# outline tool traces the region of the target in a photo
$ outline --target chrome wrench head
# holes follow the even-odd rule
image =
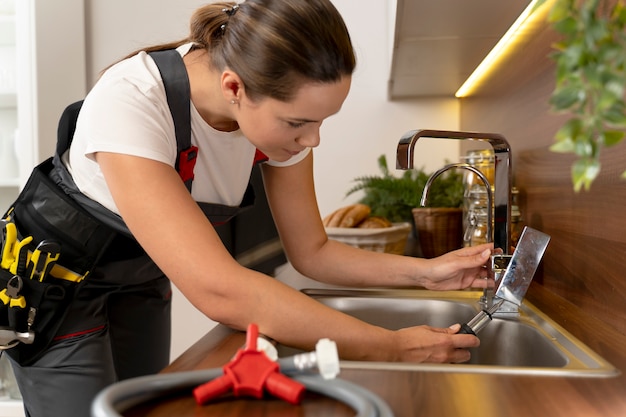
[[[497,285],[495,296],[520,306],[531,283],[536,271],[550,240],[550,236],[544,233],[526,226],[521,235],[517,246],[508,263],[508,265]]]

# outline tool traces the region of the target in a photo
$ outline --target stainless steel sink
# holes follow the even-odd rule
[[[527,301],[523,302],[518,315],[509,313],[498,315],[479,334],[481,341],[480,347],[472,350],[472,359],[466,364],[424,364],[342,361],[341,368],[405,370],[423,370],[451,372],[466,372],[601,377],[618,376],[618,370]],[[447,327],[455,323],[466,323],[480,310],[478,301],[483,292],[473,291],[460,291],[438,292],[419,290],[369,290],[311,289],[302,292],[335,309],[372,324],[391,329],[397,329],[424,324],[439,327]],[[296,353],[295,349],[278,345],[279,356],[285,356]]]

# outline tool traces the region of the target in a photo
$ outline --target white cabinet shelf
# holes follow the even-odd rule
[[[0,145],[0,161],[5,161],[6,155],[3,153],[8,152],[14,153],[11,137],[17,125],[17,81],[16,42],[16,20],[14,12],[14,3],[6,0],[2,0],[0,4],[0,125],[0,139],[2,142]],[[0,187],[4,189],[19,186],[18,172],[16,170],[14,179],[9,171],[7,179],[7,172],[0,172]],[[5,140],[10,142],[5,144]],[[6,193],[5,189],[2,193]]]
[[[14,0],[0,0],[0,161],[4,161],[5,152],[14,153],[12,140],[17,124],[17,71],[16,48],[16,27],[15,4]],[[0,176],[0,216],[4,212],[17,193],[20,185],[17,169],[14,178],[10,170],[7,174],[6,169]],[[2,398],[0,402],[0,417],[21,417],[25,415],[22,401]],[[7,375],[3,371],[3,377]]]
[[[17,94],[15,93],[10,93],[0,92],[0,110],[7,109],[16,109],[17,105]]]
[[[15,187],[15,188],[19,187],[20,183],[18,178],[17,177],[15,178],[0,178],[0,188],[11,188]]]
[[[0,417],[25,417],[24,409],[22,401],[18,400],[0,400]]]
[[[0,0],[0,139],[1,146],[13,141],[12,151],[0,150],[0,155],[7,155],[14,150],[19,169],[0,170],[0,215],[13,203],[21,187],[27,180],[34,166],[54,153],[58,120],[65,106],[85,96],[86,87],[85,0],[58,0],[50,1],[28,0]],[[0,417],[24,416],[21,400],[0,401]]]
[[[13,96],[12,104],[15,106],[17,70],[16,61],[16,20],[14,15],[4,14],[0,14],[0,108],[5,100],[5,96],[9,97]]]
[[[15,45],[16,31],[15,32],[16,25],[16,19],[13,11],[9,12],[8,10],[4,12],[0,11],[0,45]]]

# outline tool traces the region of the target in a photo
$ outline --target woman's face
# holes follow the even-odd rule
[[[240,101],[240,110],[237,116],[237,121],[242,132],[248,139],[254,145],[271,159],[277,161],[285,161],[308,147],[315,147],[319,145],[320,139],[319,133],[322,122],[330,116],[338,112],[347,96],[350,87],[351,77],[343,77],[340,81],[333,83],[308,83],[299,88],[293,100],[285,102],[269,98],[253,101],[244,94]]]

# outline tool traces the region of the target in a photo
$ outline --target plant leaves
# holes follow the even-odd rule
[[[579,92],[581,92],[577,86],[568,85],[555,91],[550,100],[550,104],[553,106],[555,110],[564,110],[568,109],[578,102],[580,98]]]
[[[548,20],[562,36],[558,43],[553,44],[554,51],[550,55],[556,66],[556,86],[550,98],[551,108],[555,111],[571,113],[572,117],[555,134],[555,143],[550,147],[550,151],[572,153],[580,157],[572,164],[572,180],[575,191],[588,190],[600,171],[599,155],[602,149],[616,144],[624,140],[625,132],[618,130],[626,128],[626,104],[624,98],[626,91],[626,19],[626,7],[623,1],[599,0],[556,0],[551,8]]]
[[[590,189],[592,183],[600,172],[600,163],[598,160],[584,159],[580,159],[574,163],[572,167],[572,179],[574,186],[574,190],[578,193],[583,187],[586,191]]]
[[[613,106],[604,112],[603,115],[605,123],[611,126],[616,127],[626,127],[626,105],[622,100],[613,104]]]
[[[604,137],[604,145],[608,147],[613,146],[617,144],[622,141],[625,135],[625,132],[619,131],[605,131],[603,135]]]
[[[565,153],[570,153],[574,152],[574,143],[572,140],[568,139],[564,139],[558,141],[551,145],[549,149],[554,152]]]
[[[400,176],[390,175],[386,159],[384,155],[377,159],[382,176],[363,176],[353,179],[355,185],[347,191],[346,196],[362,190],[365,195],[358,201],[371,207],[371,215],[384,217],[393,222],[412,221],[412,209],[420,206],[420,200],[426,183],[430,175],[421,170],[407,170]],[[437,178],[433,183],[429,192],[428,206],[449,207],[461,207],[464,189],[462,179],[462,174],[452,171],[448,171]]]

